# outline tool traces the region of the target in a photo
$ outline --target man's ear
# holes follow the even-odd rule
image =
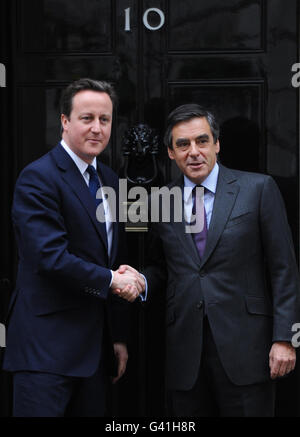
[[[168,149],[168,152],[169,158],[173,160],[175,159],[174,154],[174,150],[168,147],[167,151]]]
[[[62,131],[66,131],[67,124],[69,120],[65,114],[61,114],[61,121]]]
[[[216,151],[215,149],[217,155],[218,153],[219,155],[220,149],[220,143],[218,139],[216,143],[215,144]]]

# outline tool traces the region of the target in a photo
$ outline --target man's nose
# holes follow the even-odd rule
[[[199,149],[195,142],[193,141],[192,141],[190,146],[190,150],[189,151],[190,155],[194,156],[199,154]]]
[[[93,133],[99,133],[101,130],[101,125],[99,120],[94,120],[92,124],[92,125],[91,129]]]

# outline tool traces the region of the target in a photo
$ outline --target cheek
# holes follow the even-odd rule
[[[212,163],[214,159],[215,154],[213,153],[205,153],[204,155],[206,160],[208,163]]]
[[[85,136],[87,132],[87,129],[84,127],[77,127],[76,131],[75,129],[74,132],[74,137],[76,137],[81,140],[84,139]]]
[[[111,126],[108,126],[105,130],[105,135],[108,137],[110,137],[111,133]]]
[[[177,158],[176,161],[177,165],[181,168],[187,167],[186,166],[186,158],[184,157],[179,157],[181,158]]]

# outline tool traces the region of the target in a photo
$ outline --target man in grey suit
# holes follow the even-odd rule
[[[194,103],[177,107],[168,117],[165,139],[170,159],[175,161],[183,175],[168,187],[190,187],[190,195],[182,194],[185,217],[191,216],[194,201],[191,189],[200,184],[204,189],[204,225],[202,231],[195,234],[187,233],[185,221],[176,221],[152,223],[149,235],[149,262],[144,272],[147,282],[149,295],[163,289],[166,295],[166,378],[168,413],[175,416],[274,416],[274,391],[276,378],[285,376],[295,368],[296,354],[291,342],[293,324],[300,321],[299,304],[299,281],[292,240],[283,201],[275,183],[270,176],[227,169],[216,161],[220,149],[218,124],[210,112]],[[128,298],[130,293],[124,290],[123,297]]]

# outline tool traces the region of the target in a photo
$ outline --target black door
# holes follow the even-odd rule
[[[292,67],[299,58],[298,48],[299,4],[298,0],[210,0],[196,2],[192,0],[2,0],[1,55],[8,68],[7,89],[0,89],[1,110],[1,178],[3,210],[1,232],[1,266],[2,308],[6,307],[9,287],[14,281],[15,252],[9,214],[14,182],[19,172],[26,164],[42,155],[60,140],[59,110],[58,105],[61,89],[71,81],[83,77],[109,80],[115,84],[120,99],[110,146],[103,154],[103,160],[121,175],[125,175],[124,136],[128,129],[140,123],[145,123],[157,131],[159,138],[159,152],[156,156],[159,169],[158,185],[168,182],[179,173],[176,168],[168,159],[161,140],[167,113],[180,103],[197,102],[208,106],[218,114],[221,124],[221,162],[231,167],[271,174],[277,181],[285,199],[297,254],[299,238],[298,168],[299,124],[298,90],[292,86]],[[114,391],[111,403],[111,410],[120,415],[159,415],[163,412],[164,324],[164,302],[162,296],[145,308],[134,304],[132,318],[133,332],[130,348],[131,358],[127,375]],[[300,406],[298,396],[297,371],[294,376],[279,383],[278,415],[298,415]],[[142,267],[145,248],[145,234],[140,230],[128,233],[130,252],[129,262],[138,268]],[[7,390],[2,382],[3,404],[8,402]],[[152,172],[147,167],[144,172]]]

